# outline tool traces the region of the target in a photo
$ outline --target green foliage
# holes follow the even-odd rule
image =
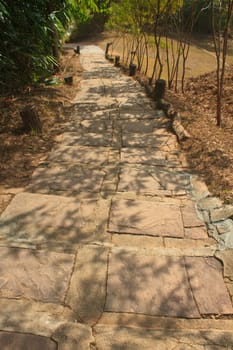
[[[139,34],[142,32],[149,32],[153,31],[156,20],[161,24],[163,24],[165,20],[169,16],[175,13],[179,7],[183,6],[183,0],[119,0],[117,1],[113,1],[110,8],[110,17],[108,22],[106,28],[109,29],[126,32],[128,33]]]
[[[29,0],[0,0],[0,39],[1,43],[0,50],[0,90],[9,89],[29,83],[50,75],[58,64],[59,50],[62,44],[62,40],[66,32],[74,17],[77,16],[83,20],[89,16],[91,12],[99,10],[99,8],[104,11],[104,7],[98,6],[101,1],[89,0]]]
[[[109,12],[110,0],[96,0],[94,1],[87,0],[83,1],[79,1],[80,5],[80,11],[75,12],[74,21],[74,27],[70,39],[72,41],[79,40],[91,36],[95,33],[101,32],[104,28],[104,26],[108,17]]]

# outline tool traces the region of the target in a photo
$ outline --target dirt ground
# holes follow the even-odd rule
[[[190,139],[182,143],[181,146],[187,156],[190,167],[198,174],[202,175],[210,190],[213,194],[219,197],[226,203],[233,204],[233,92],[232,77],[233,66],[229,66],[226,71],[225,88],[223,96],[222,119],[222,128],[216,127],[216,83],[215,72],[210,73],[190,80],[187,84],[185,95],[175,94],[171,92],[167,92],[167,100],[171,102],[177,111],[181,111],[182,120],[183,124],[192,136]]]
[[[7,96],[0,96],[0,193],[6,193],[11,190],[17,188],[27,185],[34,170],[41,161],[46,158],[47,154],[53,146],[55,137],[62,132],[62,128],[72,110],[72,100],[77,92],[82,70],[78,56],[74,54],[72,49],[67,49],[63,51],[60,73],[52,77],[53,81],[36,87],[27,87],[24,91]],[[38,112],[42,125],[43,131],[42,135],[24,133],[23,126],[20,115],[20,111],[27,105],[33,106]],[[64,77],[74,73],[76,74],[72,85],[67,85],[63,83]]]
[[[42,85],[38,87],[29,87],[20,93],[13,95],[0,97],[0,194],[11,192],[12,188],[21,188],[28,184],[33,171],[46,156],[52,147],[56,136],[62,133],[63,127],[72,110],[72,100],[77,92],[82,70],[78,56],[74,54],[73,50],[67,48],[63,53],[61,68],[61,72],[55,77],[60,83],[53,85]],[[215,107],[216,93],[214,73],[209,73],[200,77],[190,78],[184,95],[167,92],[166,97],[182,115],[183,123],[193,137],[180,145],[187,156],[191,170],[202,175],[212,193],[221,198],[224,202],[233,204],[233,105],[232,66],[227,69],[226,83],[223,101],[223,121],[222,128],[216,127],[215,116]],[[36,106],[43,125],[43,135],[27,134],[23,132],[20,111],[27,104]],[[76,73],[73,85],[67,85],[63,83],[64,75]],[[105,47],[108,38],[103,36],[93,40],[95,44]]]

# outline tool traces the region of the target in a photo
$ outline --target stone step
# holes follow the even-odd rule
[[[232,349],[233,343],[233,339],[232,330],[228,331],[218,331],[209,329],[201,330],[177,330],[163,329],[157,330],[125,327],[115,326],[105,326],[97,325],[94,329],[94,333],[97,349],[102,350],[122,349],[127,350],[140,350],[142,349],[149,350],[153,349],[164,350],[217,350]]]

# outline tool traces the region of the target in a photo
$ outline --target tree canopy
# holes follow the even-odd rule
[[[3,90],[37,80],[53,71],[54,67],[58,64],[59,54],[59,50],[63,38],[73,18],[78,17],[83,20],[89,16],[92,12],[104,10],[107,1],[91,0],[29,0],[0,0],[0,39],[1,43],[0,52],[0,89]]]

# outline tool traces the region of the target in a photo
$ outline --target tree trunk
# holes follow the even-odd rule
[[[41,134],[42,132],[42,126],[38,113],[33,106],[26,106],[20,113],[23,123],[23,128],[26,132],[30,133]]]

